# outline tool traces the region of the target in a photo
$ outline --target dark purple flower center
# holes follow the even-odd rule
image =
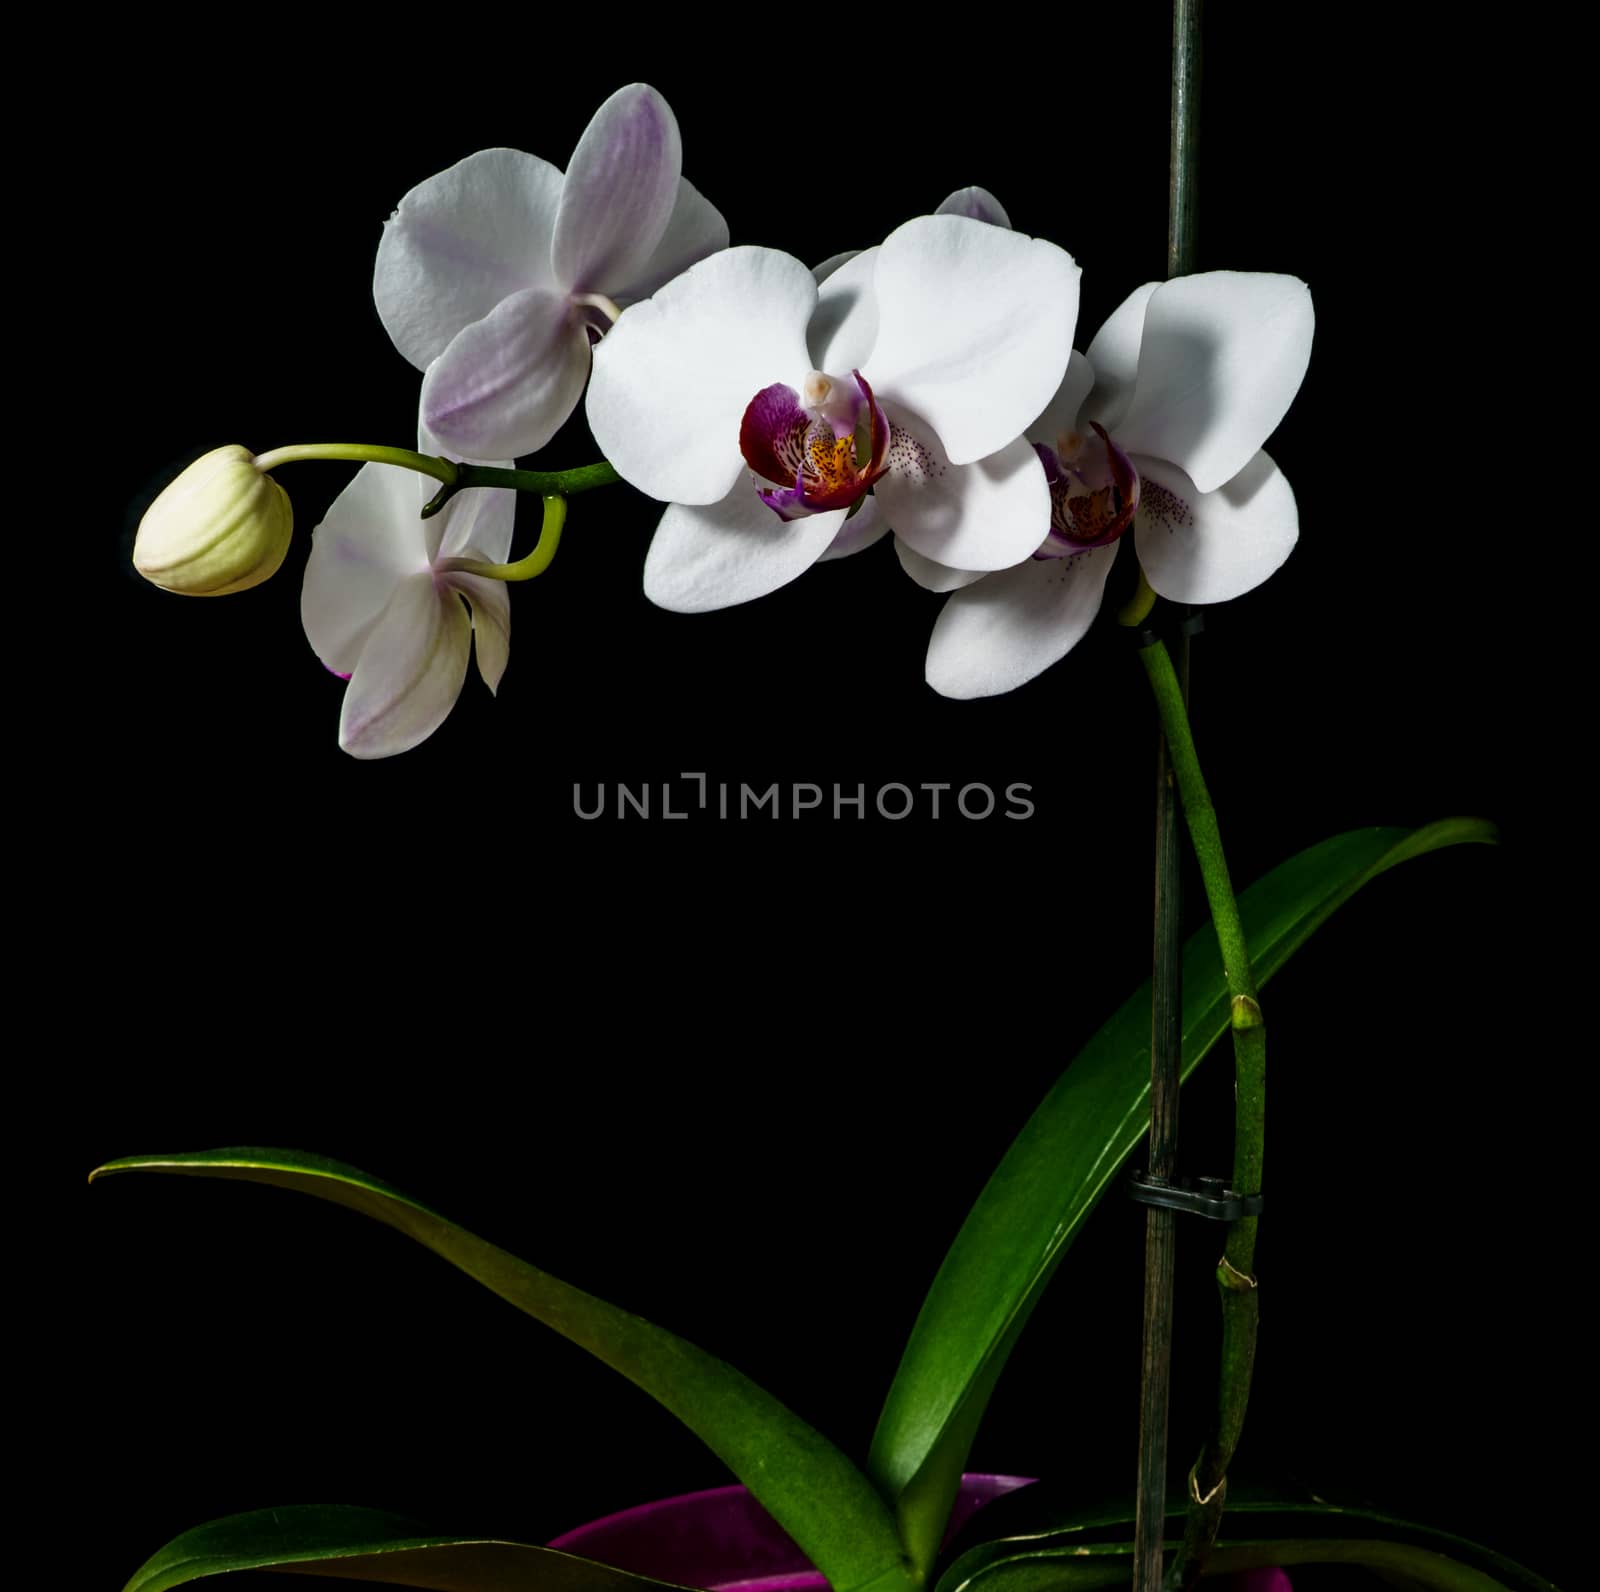
[[[758,495],[783,521],[854,505],[886,471],[891,429],[866,380],[855,370],[847,382],[815,371],[808,375],[801,393],[781,383],[764,388],[748,405],[741,423],[740,448],[747,465],[768,487],[758,487]]]
[[[1140,476],[1131,461],[1098,423],[1090,422],[1093,437],[1075,432],[1058,437],[1056,446],[1033,444],[1047,475],[1051,499],[1051,520],[1046,542],[1034,556],[1038,558],[1063,557],[1116,542],[1132,524],[1140,496]]]

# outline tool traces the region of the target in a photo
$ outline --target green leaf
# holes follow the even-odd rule
[[[547,1324],[638,1384],[707,1443],[773,1515],[840,1592],[855,1592],[881,1581],[879,1592],[894,1592],[904,1575],[904,1555],[889,1508],[862,1473],[827,1439],[741,1373],[685,1340],[557,1279],[461,1228],[405,1194],[357,1169],[312,1154],[275,1149],[238,1148],[113,1160],[90,1174],[94,1178],[125,1171],[151,1171],[238,1179],[294,1189],[331,1201],[387,1224],[430,1249],[529,1315]],[[179,1291],[192,1279],[192,1262],[177,1270]]]
[[[867,1470],[895,1506],[914,1566],[925,1568],[936,1551],[970,1444],[1004,1362],[1065,1250],[1148,1128],[1150,985],[1148,979],[1085,1046],[1023,1128],[983,1190],[941,1266],[916,1321],[876,1429]],[[1445,846],[1496,840],[1492,824],[1457,818],[1418,829],[1372,828],[1337,836],[1286,861],[1239,896],[1239,904],[1258,984],[1264,984],[1327,917],[1369,881],[1396,864]],[[1229,1028],[1230,1003],[1216,940],[1209,925],[1188,939],[1183,958],[1183,1077],[1192,1071]]]
[[[535,1585],[543,1592],[660,1592],[666,1584],[548,1548],[500,1540],[437,1535],[402,1517],[366,1508],[335,1506],[290,1506],[225,1517],[185,1532],[151,1557],[128,1582],[123,1592],[162,1592],[204,1578],[241,1570],[260,1569],[446,1592],[524,1592]]]
[[[1392,1582],[1444,1592],[1557,1592],[1550,1582],[1492,1550],[1449,1533],[1411,1523],[1371,1510],[1318,1502],[1290,1501],[1265,1492],[1236,1498],[1232,1488],[1218,1541],[1206,1563],[1207,1577],[1278,1565],[1337,1564],[1367,1567]],[[975,1532],[993,1534],[959,1551],[937,1579],[934,1592],[1081,1592],[1129,1585],[1132,1564],[1134,1519],[1125,1504],[1102,1509],[1064,1508],[1031,1487],[994,1505],[974,1523]],[[1181,1500],[1173,1500],[1166,1523],[1166,1542],[1172,1550],[1182,1541],[1185,1513]]]

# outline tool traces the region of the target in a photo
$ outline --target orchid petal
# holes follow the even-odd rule
[[[1028,428],[1028,437],[1055,447],[1058,437],[1078,431],[1087,421],[1080,422],[1080,415],[1091,388],[1096,385],[1097,373],[1085,356],[1074,349],[1071,355],[1067,371],[1057,392],[1034,422]]]
[[[473,556],[488,562],[503,562],[509,557],[518,495],[513,489],[470,488],[450,495],[443,509],[425,521],[430,563],[441,557]],[[434,456],[451,455],[456,461],[511,469],[515,457],[486,457],[451,448],[428,428],[425,418],[419,416],[417,452]],[[437,493],[440,484],[432,478],[409,472],[395,472],[409,474],[417,492],[417,513]],[[476,551],[467,553],[470,542]]]
[[[1010,230],[1012,224],[1004,208],[994,196],[982,187],[968,187],[950,194],[937,208],[935,215],[954,214]]]
[[[1161,596],[1177,602],[1205,605],[1229,600],[1259,586],[1286,561],[1298,537],[1297,507],[1289,482],[1263,450],[1237,475],[1213,492],[1201,494],[1187,476],[1173,464],[1140,456],[1136,461],[1142,478],[1141,501],[1135,516],[1135,536],[1139,560],[1151,587]]]
[[[916,411],[933,427],[950,459],[962,465],[987,457],[1019,437],[1055,394],[1067,370],[1078,303],[1080,269],[1066,253],[1052,244],[960,216],[921,217],[898,228],[880,248],[873,289],[879,316],[878,336],[865,372],[880,396]]]
[[[676,201],[664,234],[637,278],[619,287],[612,297],[631,302],[648,297],[698,261],[728,247],[730,236],[728,224],[720,212],[685,178],[679,178]]]
[[[375,463],[365,464],[335,499],[322,521],[315,527],[302,585],[301,619],[313,651],[329,670],[348,678],[356,669],[366,639],[403,580],[427,574],[430,552],[414,473]]]
[[[837,372],[860,369],[867,364],[878,335],[878,310],[874,292],[874,273],[880,249],[875,247],[856,253],[831,272],[819,290],[817,303],[806,332],[812,369]]]
[[[467,599],[471,613],[471,627],[478,670],[491,693],[495,693],[509,659],[510,593],[506,582],[459,572],[453,572],[440,578],[440,587],[457,590]],[[487,562],[502,562],[503,559],[489,559],[481,550],[474,548],[466,556],[480,558]]]
[[[857,257],[863,251],[857,250],[846,250],[831,256],[813,268],[813,274],[819,286],[823,283],[844,264]]]
[[[1149,300],[1162,284],[1152,281],[1134,290],[1110,316],[1089,345],[1087,356],[1093,372],[1093,390],[1083,415],[1084,421],[1093,420],[1114,431],[1132,399],[1138,371],[1139,352]]]
[[[742,473],[737,486],[713,506],[669,505],[658,526],[645,560],[644,587],[647,597],[658,606],[678,612],[706,612],[758,598],[794,580],[822,556],[845,521],[846,510],[834,510],[782,522],[759,498],[749,478]]]
[[[1072,649],[1089,628],[1099,610],[1118,543],[1062,559],[1029,560],[952,594],[934,626],[927,657],[926,678],[932,689],[949,698],[970,699],[1005,693],[1031,680]]]
[[[527,288],[555,288],[549,255],[564,180],[552,164],[521,151],[497,148],[477,152],[407,192],[380,239],[374,278],[374,296],[379,317],[401,354],[419,369],[425,369],[465,327],[485,317],[504,297]]]
[[[1031,443],[1021,438],[968,466],[951,464],[928,428],[902,410],[889,410],[894,436],[890,451],[890,470],[873,488],[880,507],[899,537],[929,559],[952,568],[986,571],[1005,568],[1031,556],[1049,531],[1051,507],[1047,478]]]
[[[451,497],[437,518],[446,520],[446,528],[436,558],[471,558],[482,562],[498,564],[508,561],[513,537],[518,493],[508,487],[467,488]]]
[[[743,246],[726,250],[699,262],[648,299],[627,309],[594,351],[594,370],[587,396],[588,422],[601,452],[627,481],[659,500],[700,505],[720,503],[745,473],[738,445],[740,422],[752,396],[775,381],[800,382],[809,367],[804,331],[816,302],[817,287],[809,270],[798,260],[773,250]]]
[[[902,568],[917,584],[927,590],[940,593],[954,591],[987,577],[986,572],[956,569],[936,562],[918,552],[897,536],[895,540],[895,550]]]
[[[553,437],[578,404],[591,361],[587,333],[570,315],[567,299],[545,289],[531,289],[509,295],[486,317],[463,330],[425,373],[422,390],[423,418],[428,429],[454,452],[475,457],[515,457],[537,452]]]
[[[1279,424],[1302,383],[1309,360],[1315,318],[1307,285],[1292,276],[1259,273],[1213,272],[1166,281],[1152,295],[1146,313],[1134,397],[1116,429],[1124,449],[1176,463],[1203,493],[1215,490],[1241,471]]]
[[[366,641],[344,697],[339,734],[340,747],[362,760],[390,756],[412,748],[437,730],[457,700],[466,672],[471,643],[471,623],[465,606],[454,591],[438,589],[430,572],[403,579]]]
[[[551,260],[557,283],[571,291],[608,293],[643,275],[666,230],[679,196],[682,154],[678,121],[661,95],[648,85],[637,82],[613,93],[596,113],[581,138],[568,168],[555,224]]]
[[[888,520],[880,511],[874,496],[869,495],[860,500],[860,507],[849,516],[825,551],[820,555],[818,562],[833,561],[854,555],[875,544],[890,532]]]

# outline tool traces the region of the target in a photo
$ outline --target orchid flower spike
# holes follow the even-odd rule
[[[190,465],[163,490],[143,516],[136,535],[132,561],[142,577],[167,590],[186,595],[224,595],[246,590],[265,581],[280,568],[292,537],[293,515],[289,497],[272,476],[259,469],[250,450],[231,444],[209,452]]]
[[[410,470],[370,462],[362,467],[315,530],[302,590],[301,617],[310,644],[326,668],[348,681],[339,727],[339,746],[358,759],[378,759],[410,749],[431,735],[446,718],[461,692],[474,639],[479,674],[494,693],[509,659],[509,589],[503,582],[445,567],[446,561],[466,558],[489,564],[503,564],[511,547],[517,492],[499,488],[470,488],[455,493],[435,516],[423,520],[420,513],[439,483]],[[439,440],[419,425],[418,452],[440,454]]]
[[[1057,246],[956,215],[921,217],[831,272],[821,286],[802,262],[768,248],[739,247],[705,259],[624,316],[596,351],[586,410],[595,439],[622,477],[668,505],[647,555],[643,585],[652,602],[675,611],[703,611],[751,600],[790,582],[827,552],[851,513],[879,512],[928,557],[974,569],[1003,569],[1032,553],[1049,512],[1048,486],[1023,432],[1059,385],[1069,360],[1080,268]],[[876,509],[859,508],[871,488]]]
[[[576,408],[589,373],[591,343],[629,302],[642,299],[698,260],[727,246],[729,235],[723,216],[681,175],[681,134],[671,109],[655,88],[635,83],[610,96],[584,131],[566,173],[539,157],[506,148],[479,151],[409,191],[386,226],[378,251],[373,290],[380,318],[401,354],[426,374],[421,398],[424,425],[449,450],[473,458],[522,456],[542,449]]]
[[[902,561],[921,585],[952,592],[934,627],[926,661],[927,682],[942,695],[966,699],[1004,693],[1035,677],[1071,650],[1095,620],[1122,537],[1131,529],[1143,574],[1156,594],[1181,603],[1213,605],[1258,587],[1285,562],[1298,537],[1298,510],[1289,483],[1262,447],[1287,412],[1308,367],[1315,320],[1307,285],[1287,275],[1213,272],[1144,285],[1116,310],[1082,356],[1075,352],[1061,388],[1028,431],[1048,482],[1051,508],[1034,556],[998,574],[947,559],[934,564],[901,547]]]

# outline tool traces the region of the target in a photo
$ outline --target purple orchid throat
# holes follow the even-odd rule
[[[853,370],[849,382],[811,371],[801,392],[780,383],[761,390],[749,404],[740,423],[740,450],[754,475],[775,485],[757,490],[762,501],[785,521],[827,511],[849,508],[886,472],[891,428],[866,379]]]
[[[1038,559],[1067,557],[1116,542],[1132,524],[1139,503],[1141,484],[1137,468],[1097,422],[1090,422],[1093,438],[1074,431],[1057,438],[1056,446],[1033,443],[1050,487],[1051,521],[1045,542],[1033,556]]]

